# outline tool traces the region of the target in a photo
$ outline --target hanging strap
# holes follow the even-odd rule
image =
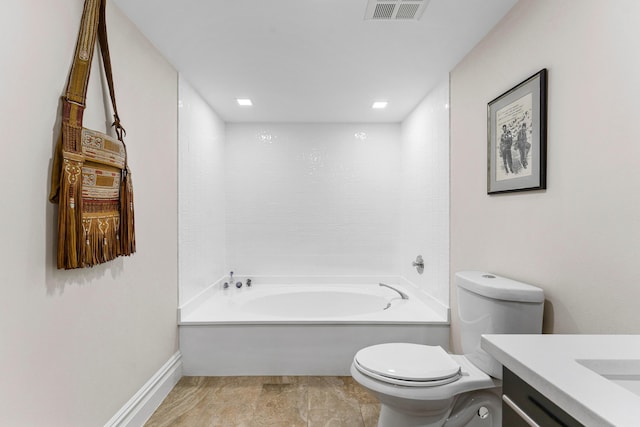
[[[112,70],[108,44],[106,22],[106,0],[102,0],[100,10],[98,30],[98,35],[105,72],[109,89],[110,97],[114,114],[114,121],[112,124],[115,128],[118,139],[124,143],[123,138],[126,134],[126,130],[121,125],[117,109],[114,86],[112,75]]]
[[[82,117],[85,106],[87,89],[90,75],[92,61],[97,37],[99,40],[105,73],[108,85],[114,116],[114,121],[111,125],[115,127],[117,137],[121,142],[126,132],[120,122],[117,109],[108,44],[106,28],[106,0],[85,0],[83,13],[73,62],[64,99],[65,103],[63,119],[68,121],[71,126],[82,127]],[[80,147],[67,147],[79,152]]]
[[[97,28],[99,16],[99,11],[102,0],[85,0],[83,13],[80,26],[74,57],[67,85],[65,100],[73,104],[77,104],[84,109],[84,105],[94,49]]]

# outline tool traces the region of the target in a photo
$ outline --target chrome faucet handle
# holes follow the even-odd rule
[[[224,282],[223,287],[223,289],[227,289],[229,287],[229,283],[228,282]]]
[[[425,267],[424,261],[421,255],[419,255],[415,258],[417,259],[413,262],[412,261],[412,266],[416,268],[418,273],[421,274],[424,272],[424,265]]]
[[[247,287],[251,287],[252,280],[251,279],[247,279],[246,281],[246,285]]]
[[[243,284],[241,283],[243,282],[239,281],[235,284],[236,288],[241,288]]]

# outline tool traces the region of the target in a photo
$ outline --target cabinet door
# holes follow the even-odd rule
[[[555,404],[512,372],[506,368],[503,368],[503,426],[507,427],[534,426],[536,425],[544,427],[577,427],[584,426]]]

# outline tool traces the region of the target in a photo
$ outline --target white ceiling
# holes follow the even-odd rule
[[[419,21],[381,21],[363,20],[368,0],[113,0],[207,101],[226,122],[398,122],[404,119],[433,87],[448,77],[448,73],[506,13],[518,0],[431,0]],[[386,110],[371,110],[373,100],[386,100],[390,103]],[[239,96],[253,99],[254,107],[239,107],[235,101]]]

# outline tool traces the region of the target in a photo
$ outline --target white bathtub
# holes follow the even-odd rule
[[[291,278],[266,278],[254,277],[252,287],[222,289],[218,283],[179,310],[180,345],[185,375],[225,376],[230,375],[349,375],[349,367],[354,354],[361,348],[378,343],[399,341],[421,343],[448,347],[449,335],[448,309],[399,278],[384,278],[380,280],[397,288],[408,295],[410,299],[401,299],[398,293],[388,288],[378,286],[378,281],[370,278],[349,278],[349,283],[336,278],[312,279],[296,279],[294,284]]]

